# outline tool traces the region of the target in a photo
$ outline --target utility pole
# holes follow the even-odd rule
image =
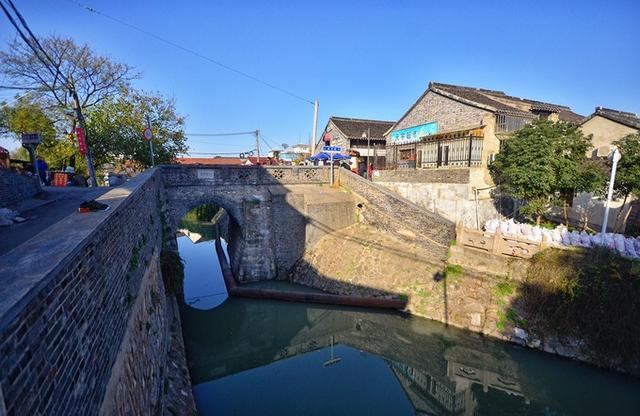
[[[255,132],[256,140],[257,158],[257,164],[260,164],[260,149],[259,134],[259,130],[258,128]]]
[[[319,104],[317,98],[314,101],[314,110],[313,125],[312,140],[310,148],[312,156],[313,155],[315,154],[315,148],[317,140],[317,130],[318,114],[318,110]]]
[[[86,145],[86,150],[85,157],[88,171],[91,181],[91,187],[97,187],[98,185],[96,179],[95,171],[91,154],[88,137],[86,131],[85,121],[81,110],[80,103],[75,87],[69,89],[72,96],[76,118],[78,122],[79,128],[81,129]],[[69,77],[68,82],[69,86],[73,86],[73,83],[71,77]]]
[[[610,158],[613,162],[611,171],[609,184],[608,191],[607,200],[605,204],[605,208],[603,222],[601,232],[602,234],[606,234],[609,213],[615,182],[616,172],[618,163],[621,158],[621,154],[617,148],[615,148]]]

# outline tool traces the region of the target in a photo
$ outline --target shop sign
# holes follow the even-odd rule
[[[391,132],[391,143],[396,145],[401,144],[410,143],[420,141],[421,138],[425,136],[436,134],[438,130],[438,124],[439,123],[435,122],[428,123],[403,129]]]
[[[22,134],[21,137],[22,145],[36,145],[40,144],[42,140],[41,135],[37,133],[32,133],[34,134]]]

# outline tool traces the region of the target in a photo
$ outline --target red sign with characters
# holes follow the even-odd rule
[[[86,155],[87,153],[87,146],[84,132],[84,128],[79,127],[77,128],[76,129],[76,135],[78,146],[79,151],[82,155]]]

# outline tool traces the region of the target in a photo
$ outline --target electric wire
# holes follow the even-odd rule
[[[186,47],[148,31],[132,24],[102,12],[92,7],[83,4],[74,0],[66,0],[92,13],[96,14],[130,28],[183,51],[210,62],[222,68],[252,80],[263,85],[305,102],[314,105],[314,102],[297,94],[283,88],[277,86],[245,72],[234,68],[219,61],[202,54],[192,49]]]

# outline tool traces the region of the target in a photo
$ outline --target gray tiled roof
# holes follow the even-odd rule
[[[568,106],[561,105],[511,96],[502,91],[485,89],[438,83],[432,82],[429,86],[430,90],[442,91],[460,98],[487,108],[496,112],[531,117],[533,113],[519,109],[518,103],[525,103],[531,106],[532,110],[548,111],[558,113],[560,120],[576,123],[580,122],[584,117],[572,112]]]
[[[333,116],[329,118],[337,128],[349,138],[361,138],[364,131],[370,130],[371,138],[383,138],[383,134],[395,123],[391,121],[370,120],[338,117]]]
[[[601,107],[596,107],[595,112],[585,120],[585,121],[597,115],[598,115],[611,120],[635,129],[640,129],[640,118],[634,113],[620,111]]]

